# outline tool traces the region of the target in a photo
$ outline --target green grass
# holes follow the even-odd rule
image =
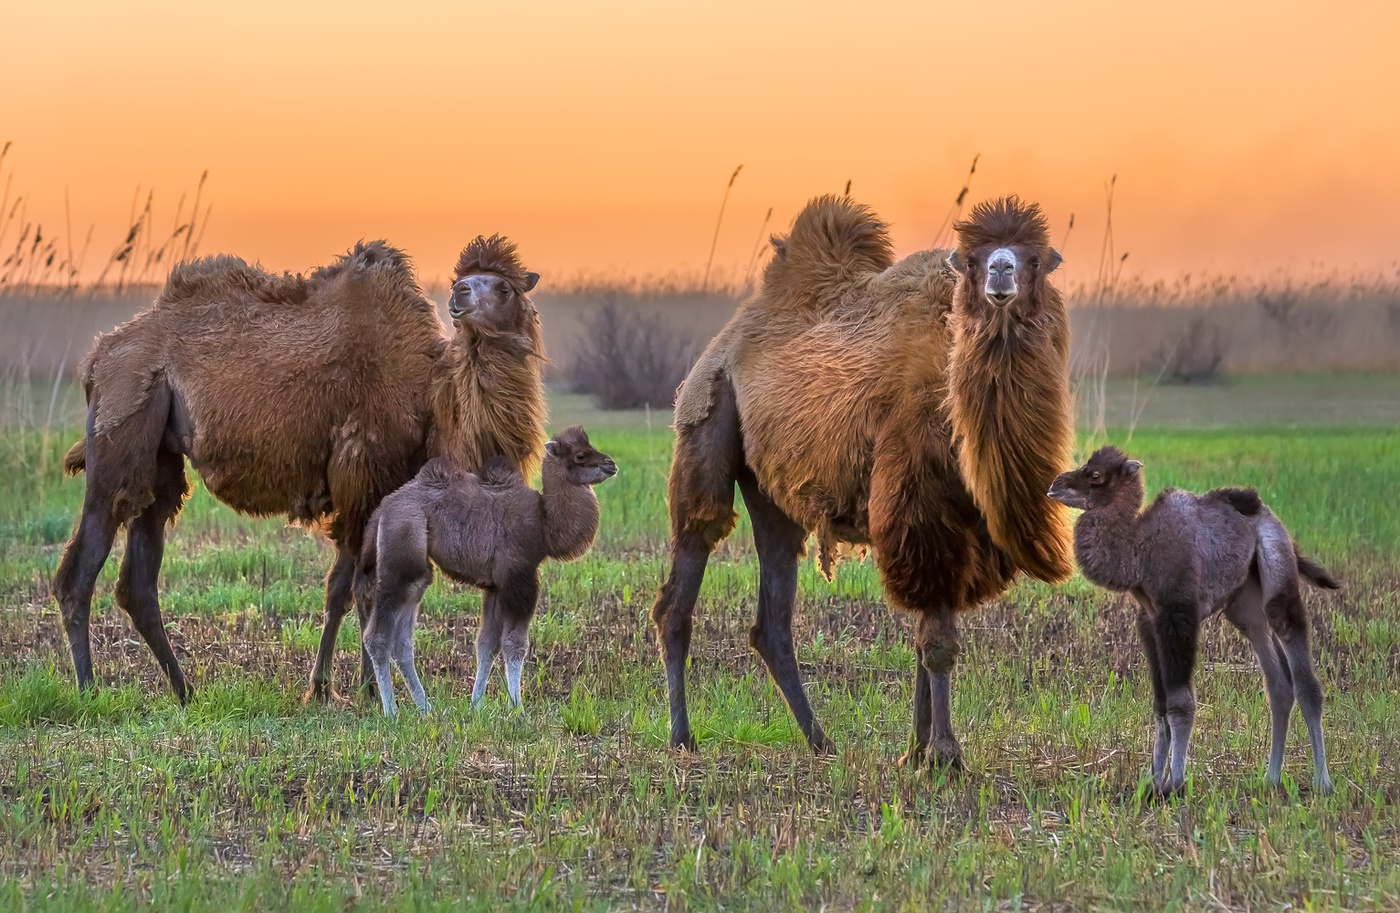
[[[1243,639],[1215,621],[1205,629],[1190,795],[1168,804],[1148,800],[1143,779],[1151,708],[1128,605],[1077,578],[1059,589],[1026,582],[966,621],[953,707],[971,770],[957,779],[898,771],[908,723],[913,660],[905,622],[886,608],[871,564],[844,564],[830,585],[804,562],[795,636],[814,708],[840,750],[814,759],[746,636],[756,605],[756,568],[746,519],[713,559],[696,619],[690,712],[703,751],[694,756],[668,751],[665,685],[647,614],[666,565],[664,484],[670,449],[669,415],[598,414],[574,396],[553,403],[559,424],[581,419],[622,472],[599,489],[605,523],[593,553],[573,565],[549,565],[525,683],[525,711],[511,710],[496,681],[484,708],[469,703],[479,596],[438,582],[427,593],[419,635],[420,664],[435,710],[387,721],[368,705],[301,705],[315,645],[328,548],[302,531],[234,515],[199,489],[169,540],[161,592],[172,640],[197,690],[189,707],[179,709],[126,618],[112,604],[116,560],[103,572],[94,609],[94,650],[102,689],[79,698],[49,582],[83,493],[55,471],[73,433],[0,431],[0,908],[45,910],[490,908],[843,909],[858,908],[1393,909],[1400,905],[1400,563],[1400,429],[1382,426],[1207,429],[1148,427],[1108,435],[1145,462],[1150,486],[1256,485],[1306,549],[1345,579],[1342,593],[1310,595],[1336,795],[1312,795],[1306,740],[1296,716],[1281,791],[1262,784],[1268,716],[1257,671]],[[336,686],[353,693],[357,634],[352,618],[341,633]]]

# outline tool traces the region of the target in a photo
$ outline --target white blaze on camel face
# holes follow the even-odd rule
[[[984,293],[989,303],[998,307],[1004,307],[1016,298],[1018,289],[1016,275],[1018,260],[1014,251],[1009,248],[998,248],[992,252],[988,259]]]

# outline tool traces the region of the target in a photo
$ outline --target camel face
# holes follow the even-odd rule
[[[1053,482],[1047,494],[1049,498],[1072,508],[1086,510],[1103,505],[1112,500],[1119,488],[1138,474],[1142,466],[1141,462],[1128,458],[1113,446],[1107,446],[1096,451],[1086,464],[1078,469],[1060,474]]]
[[[1005,307],[1013,301],[1018,293],[1017,276],[1018,261],[1015,251],[1009,248],[998,248],[989,256],[987,264],[987,274],[984,286],[984,294],[990,304],[999,307]]]
[[[454,319],[474,324],[493,331],[519,331],[527,315],[523,292],[519,291],[504,277],[490,273],[480,273],[461,277],[453,283],[449,311]],[[528,274],[536,278],[536,274]]]
[[[591,446],[587,435],[580,426],[571,426],[546,444],[547,458],[560,462],[565,466],[569,483],[576,485],[597,485],[615,475],[618,470],[613,458]]]
[[[980,287],[984,301],[995,309],[1015,311],[1034,310],[1037,297],[1034,291],[1040,281],[1060,264],[1061,256],[1051,248],[1044,260],[1035,248],[1022,244],[999,246],[985,244],[968,252],[965,258],[957,251],[950,256],[949,263],[956,270],[964,275],[974,288]]]

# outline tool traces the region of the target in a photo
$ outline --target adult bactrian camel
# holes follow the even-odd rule
[[[219,256],[177,266],[153,306],[97,341],[82,370],[89,409],[86,434],[65,459],[69,473],[88,472],[83,510],[54,582],[81,689],[93,686],[88,619],[95,581],[121,525],[127,525],[127,543],[115,595],[157,658],[179,700],[187,700],[189,688],[164,631],[156,594],[166,524],[173,522],[190,490],[183,467],[187,457],[216,497],[245,514],[276,515],[322,529],[338,549],[326,582],[325,625],[308,697],[328,698],[336,633],[350,604],[354,568],[366,522],[383,497],[408,481],[429,458],[441,455],[471,469],[500,454],[529,473],[541,459],[545,407],[540,375],[543,357],[538,313],[526,297],[539,276],[524,269],[512,243],[495,236],[473,240],[458,260],[450,305],[455,331],[448,336],[434,304],[422,294],[407,256],[382,242],[362,243],[335,263],[307,275],[271,275],[234,257]],[[362,683],[373,679],[362,649]]]
[[[672,567],[652,610],[669,679],[672,746],[694,748],[685,698],[685,672],[695,602],[711,549],[733,529],[736,482],[751,516],[760,565],[757,617],[749,642],[765,662],[814,750],[828,745],[804,694],[790,634],[799,560],[809,533],[816,533],[824,573],[847,545],[872,546],[889,601],[916,616],[914,723],[909,751],[901,762],[962,764],[950,717],[950,678],[960,646],[956,617],[1005,591],[1019,570],[1044,581],[1063,581],[1072,571],[1067,518],[1044,492],[1067,461],[1072,429],[1067,380],[1068,324],[1062,299],[1046,278],[1059,262],[1038,207],[1011,197],[980,205],[959,225],[956,251],[920,251],[895,264],[885,225],[865,206],[828,195],[807,205],[787,239],[778,239],[759,294],[741,308],[702,355],[679,391],[675,416],[677,439],[670,483]]]

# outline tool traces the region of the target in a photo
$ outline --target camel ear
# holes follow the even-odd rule
[[[1053,272],[1063,261],[1061,254],[1052,247],[1044,262],[1045,263],[1043,271],[1046,274]]]
[[[1129,460],[1124,463],[1124,468],[1129,476],[1136,476],[1142,468],[1142,463],[1137,460]]]
[[[787,250],[787,240],[773,234],[770,238],[770,243],[775,251],[775,255],[780,259],[786,260]]]
[[[529,293],[537,284],[540,277],[538,273],[527,271],[522,289],[522,293]]]
[[[950,253],[948,257],[948,264],[955,272],[966,275],[966,264],[958,250],[954,249]]]
[[[560,442],[553,440],[551,440],[545,443],[545,450],[548,456],[558,458],[562,455],[561,453]]]

